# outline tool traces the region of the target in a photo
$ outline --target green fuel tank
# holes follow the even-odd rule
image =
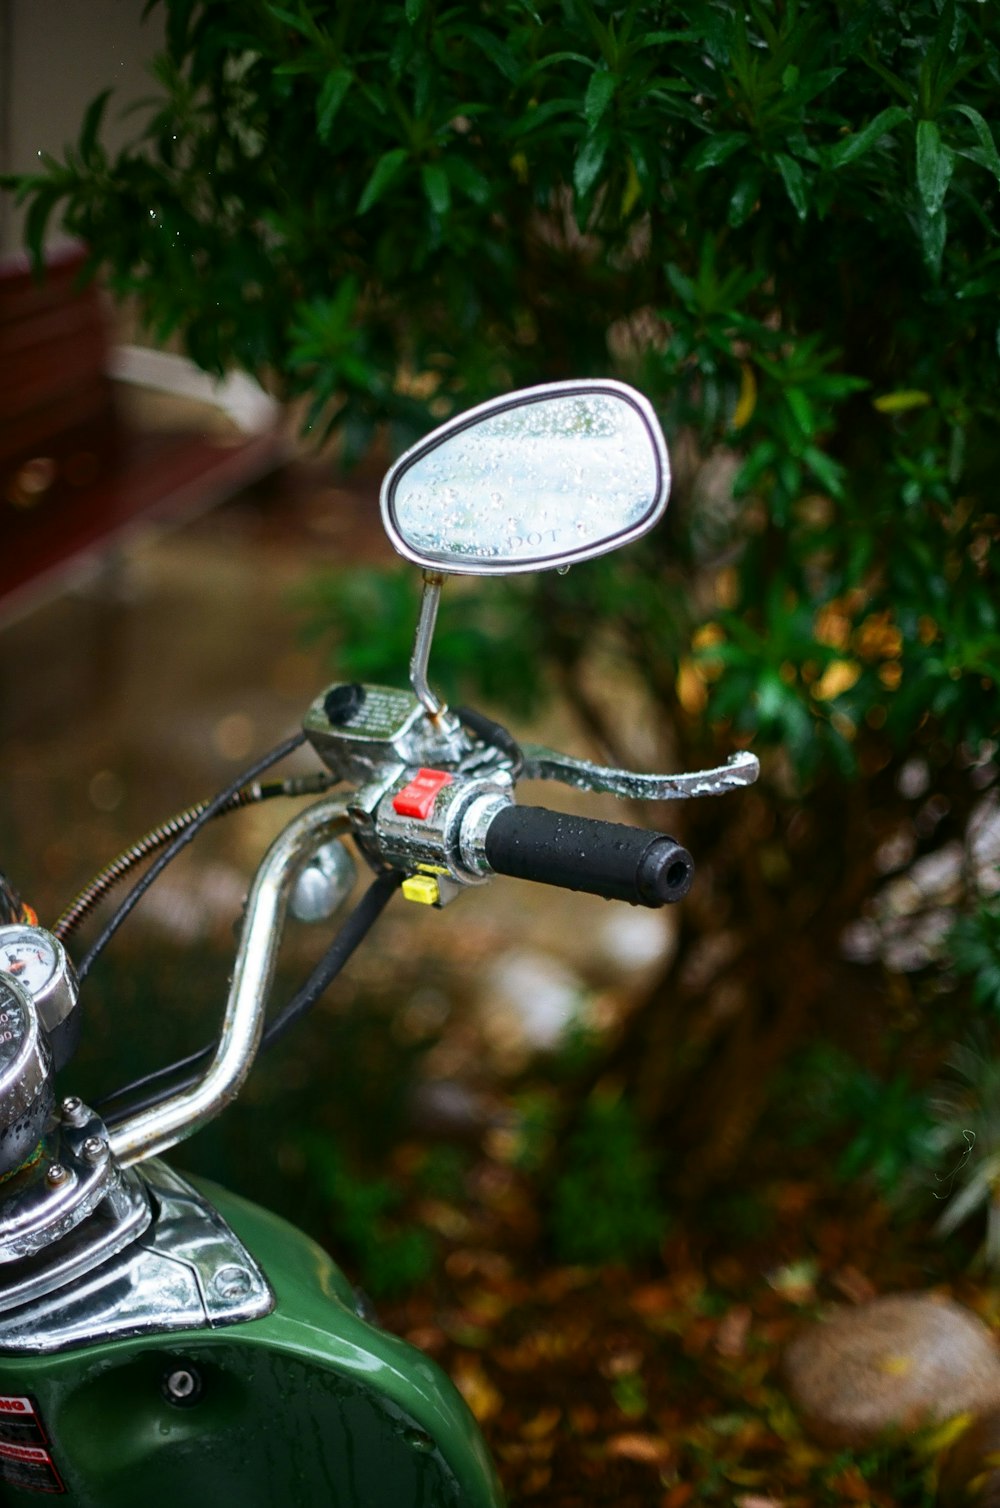
[[[269,1313],[237,1322],[76,1341],[55,1352],[16,1355],[0,1330],[0,1501],[36,1508],[40,1493],[62,1495],[81,1508],[364,1508],[503,1508],[503,1495],[479,1429],[453,1384],[431,1360],[359,1315],[350,1283],[326,1253],[285,1221],[237,1197],[199,1181],[197,1186],[264,1272],[275,1300]],[[193,1189],[160,1165],[174,1185]]]

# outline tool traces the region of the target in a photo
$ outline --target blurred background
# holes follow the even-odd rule
[[[318,0],[232,7],[189,0],[0,0],[0,517],[0,856],[45,921],[115,852],[169,813],[213,792],[288,731],[331,679],[405,682],[419,583],[396,563],[378,525],[377,482],[395,454],[446,417],[499,391],[565,376],[617,375],[648,394],[662,419],[676,476],[666,522],[647,541],[561,576],[447,586],[431,673],[447,694],[567,751],[644,770],[698,769],[750,745],[763,763],[753,791],[673,807],[566,800],[573,809],[669,829],[694,852],[699,880],[682,908],[663,916],[502,881],[437,914],[396,901],[331,997],[257,1069],[239,1106],[183,1149],[180,1161],[288,1213],[330,1246],[405,1331],[446,1359],[495,1440],[512,1491],[648,1502],[731,1492],[764,1462],[788,1500],[843,1501],[842,1460],[796,1456],[774,1376],[781,1343],[802,1313],[897,1286],[946,1285],[989,1317],[1000,1232],[994,1177],[1000,1155],[1000,849],[996,464],[998,459],[997,20],[980,4],[718,4],[529,6],[412,0],[366,15]],[[201,1042],[219,1016],[242,893],[286,806],[274,803],[220,821],[169,870],[94,972],[73,1088],[94,1095]],[[871,1501],[924,1501],[905,1469],[852,1460]],[[290,993],[324,941],[305,927],[290,932],[277,993]],[[582,1414],[541,1417],[560,1367]],[[705,1423],[737,1412],[744,1435]]]

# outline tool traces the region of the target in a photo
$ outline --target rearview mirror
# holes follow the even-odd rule
[[[660,427],[648,401],[626,385],[609,380],[550,383],[489,401],[452,419],[407,451],[388,472],[381,491],[382,517],[396,551],[427,570],[439,573],[495,575],[563,567],[603,554],[644,534],[663,515],[669,491],[669,461]]]

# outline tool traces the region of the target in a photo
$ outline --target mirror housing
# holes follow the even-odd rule
[[[568,566],[616,549],[647,532],[663,514],[669,493],[669,461],[662,433],[649,401],[627,385],[608,379],[548,383],[491,400],[451,419],[406,452],[387,473],[380,493],[384,526],[396,551],[431,573],[446,574],[501,575]]]

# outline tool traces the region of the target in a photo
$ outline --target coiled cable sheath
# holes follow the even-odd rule
[[[144,894],[167,866],[211,819],[225,810],[244,786],[248,786],[263,772],[305,743],[305,733],[298,732],[273,748],[242,773],[214,798],[204,804],[195,817],[170,840],[167,847],[134,885],[106,924],[101,933],[77,966],[77,975],[81,982],[85,979],[97,957]]]

